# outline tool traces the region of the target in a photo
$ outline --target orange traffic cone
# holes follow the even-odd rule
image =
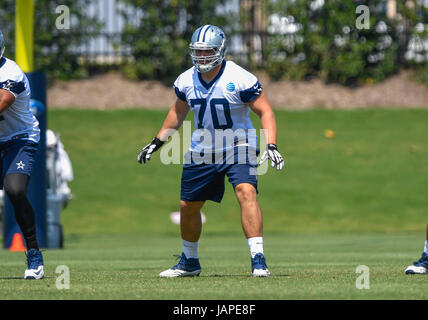
[[[9,249],[11,251],[15,252],[26,251],[26,248],[23,242],[22,235],[21,237],[20,233],[14,233],[12,243]]]

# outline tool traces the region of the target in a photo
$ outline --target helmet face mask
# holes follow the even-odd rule
[[[190,55],[193,63],[199,72],[204,73],[210,71],[222,63],[224,59],[226,51],[226,40],[223,31],[218,27],[209,25],[205,25],[197,29],[193,34],[191,42],[189,46],[190,50]]]
[[[220,51],[216,48],[210,48],[212,49],[204,48],[200,48],[191,46],[190,49],[192,61],[198,70],[198,71],[202,73],[210,71],[221,63],[223,59],[221,57]]]

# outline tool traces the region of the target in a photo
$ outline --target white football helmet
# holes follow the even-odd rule
[[[2,58],[5,50],[4,39],[3,35],[0,29],[0,59]]]
[[[211,25],[205,25],[200,27],[193,33],[189,47],[190,49],[190,55],[193,63],[199,72],[204,73],[211,70],[223,62],[226,52],[226,38],[224,32],[218,27]],[[202,51],[206,52],[212,49],[212,53],[208,55],[203,55]]]

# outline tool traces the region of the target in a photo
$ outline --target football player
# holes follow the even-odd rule
[[[24,237],[27,247],[27,268],[24,274],[24,279],[42,279],[44,275],[43,259],[42,254],[39,250],[36,232],[35,214],[27,195],[27,189],[35,158],[38,151],[38,144],[40,137],[39,123],[32,113],[30,107],[30,98],[31,92],[27,77],[15,62],[3,56],[5,48],[3,35],[0,30],[0,154],[1,176],[0,183],[12,203],[16,220]]]
[[[407,267],[405,271],[406,274],[428,274],[428,225],[427,223],[426,230],[426,239],[425,243],[424,250],[420,259],[419,260],[414,262],[413,265]]]
[[[262,128],[268,133],[266,151],[262,156],[260,162],[270,159],[272,167],[281,170],[285,164],[276,144],[276,122],[274,114],[258,80],[255,76],[232,61],[225,61],[226,47],[226,37],[221,28],[211,25],[203,25],[193,33],[190,45],[190,55],[194,66],[183,73],[175,80],[174,87],[177,98],[175,103],[170,110],[157,136],[139,152],[137,159],[141,163],[149,160],[153,152],[157,151],[182,124],[189,110],[194,112],[195,129],[192,134],[190,149],[185,158],[181,180],[180,225],[183,249],[179,263],[171,268],[160,273],[160,277],[198,276],[201,271],[198,255],[198,242],[201,232],[201,208],[207,200],[221,202],[225,190],[224,181],[226,175],[232,185],[241,209],[241,221],[243,230],[248,241],[251,257],[252,277],[269,277],[270,273],[266,263],[263,247],[262,213],[257,200],[257,139],[250,118],[250,109],[260,117]]]

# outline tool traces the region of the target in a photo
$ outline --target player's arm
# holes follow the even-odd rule
[[[178,97],[175,103],[170,110],[159,132],[156,137],[162,141],[167,141],[170,136],[177,130],[179,129],[186,117],[190,109],[186,101],[179,99]]]
[[[151,154],[159,149],[169,137],[173,135],[175,131],[179,129],[187,115],[190,109],[186,101],[177,98],[175,103],[170,110],[159,132],[154,139],[141,150],[137,157],[138,163],[146,162],[146,160],[150,160]]]
[[[264,162],[268,157],[271,161],[272,167],[276,166],[277,170],[281,170],[284,165],[284,160],[279,152],[276,144],[277,132],[277,128],[275,116],[270,104],[265,95],[263,90],[260,95],[248,103],[251,110],[255,112],[259,117],[261,121],[261,127],[265,130],[267,149],[263,154],[260,160],[260,164]]]
[[[261,121],[261,128],[267,131],[266,142],[268,144],[276,144],[277,129],[275,116],[270,104],[265,95],[263,90],[259,96],[248,103],[252,111],[256,113],[259,117]]]
[[[15,96],[9,91],[4,89],[0,89],[0,113],[7,109],[8,108],[13,104],[15,100]]]

